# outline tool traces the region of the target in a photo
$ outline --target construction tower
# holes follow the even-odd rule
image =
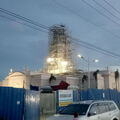
[[[71,54],[71,42],[69,37],[68,32],[65,26],[63,25],[55,25],[50,28],[49,35],[49,54],[46,61],[46,69],[48,73],[58,74],[63,73],[68,73],[73,71],[72,55]]]

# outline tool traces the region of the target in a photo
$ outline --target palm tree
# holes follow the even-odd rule
[[[56,78],[52,73],[49,79],[49,83],[51,83],[52,80],[56,80]]]
[[[98,80],[97,75],[99,72],[99,70],[96,70],[93,74],[94,77],[96,81],[96,89],[97,87],[97,82]]]
[[[119,81],[119,75],[118,68],[115,72],[115,79],[116,89],[118,89],[117,84],[117,82],[119,86],[118,79]]]
[[[82,80],[82,86],[83,86],[85,81],[88,81],[88,76],[87,75],[83,75]]]

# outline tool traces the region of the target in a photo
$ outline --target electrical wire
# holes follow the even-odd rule
[[[102,49],[89,43],[81,41],[80,39],[72,38],[72,39],[77,41],[77,43],[81,43],[84,44],[84,47],[89,48],[89,49],[93,49],[96,50],[98,52],[99,51],[100,53],[104,53],[105,54],[106,53],[106,55],[111,55],[112,57],[120,57],[120,55],[117,54],[109,51],[107,50]],[[28,26],[28,27],[35,29],[35,30],[41,31],[41,29],[40,28],[44,29],[43,27],[40,27],[40,26],[36,25],[37,27],[40,27],[40,28],[36,28],[25,23],[23,23],[11,18],[4,16],[1,15],[1,17],[3,17],[21,24]],[[16,18],[21,19],[22,18],[17,17],[10,14],[9,15]],[[25,21],[28,22],[30,24],[31,23],[33,25],[31,22]],[[49,28],[49,27],[46,27],[45,29],[48,30],[48,29],[46,29],[46,28]],[[42,32],[48,33],[47,32],[43,31]],[[24,21],[24,19],[22,19]],[[43,25],[43,26],[45,26]],[[85,45],[87,45],[85,46]],[[26,18],[27,19],[27,18]],[[101,52],[102,51],[102,52]]]
[[[22,20],[27,22],[36,26],[44,29],[49,30],[49,27],[46,26],[36,22],[27,18],[12,12],[4,9],[2,8],[0,8],[0,12],[1,12],[14,17]]]
[[[72,14],[76,15],[81,19],[94,26],[98,27],[98,28],[107,32],[111,35],[117,38],[118,39],[120,39],[120,36],[116,34],[109,30],[99,26],[99,25],[85,18],[84,18],[78,13],[72,9],[60,3],[55,0],[51,0],[55,2],[53,3],[56,4],[56,5],[61,7],[65,9],[71,13],[74,13]]]
[[[111,15],[119,20],[120,20],[120,17],[117,16],[111,12],[106,8],[98,2],[95,0],[91,0],[94,2],[99,6],[109,13]]]
[[[100,53],[105,55],[110,56],[114,58],[118,58],[120,57],[113,54],[110,54],[104,51],[102,51],[98,49],[96,49],[92,47],[87,45],[80,42],[77,42],[73,40],[72,42],[78,46],[86,48],[98,53]]]
[[[98,13],[113,23],[117,25],[120,25],[120,23],[118,23],[115,21],[110,17],[100,11],[92,5],[84,0],[80,0],[83,2],[91,8],[93,9]]]
[[[118,13],[120,14],[120,11],[117,9],[107,1],[106,0],[102,0],[113,9]]]
[[[89,43],[83,41],[79,39],[73,38],[73,40],[74,40],[81,43],[86,44],[86,45],[94,48],[99,50],[103,51],[112,55],[113,54],[115,56],[120,57],[120,55],[117,54],[109,51],[107,50],[105,50],[96,46]]]
[[[13,21],[17,23],[21,24],[33,29],[41,32],[47,33],[49,32],[44,31],[39,28],[34,27],[25,23],[21,22],[9,17],[2,15],[0,15],[0,17],[5,18],[11,21]]]

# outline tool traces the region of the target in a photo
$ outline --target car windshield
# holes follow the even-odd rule
[[[72,115],[76,112],[78,112],[80,116],[81,115],[85,115],[89,106],[89,104],[72,104],[67,106],[59,112],[61,113],[59,114],[65,114]]]

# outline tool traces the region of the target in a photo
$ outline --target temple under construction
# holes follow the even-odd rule
[[[63,73],[67,73],[72,72],[74,68],[73,65],[72,61],[71,48],[71,43],[69,35],[67,30],[65,26],[63,25],[55,25],[50,28],[49,37],[49,54],[46,61],[46,71],[49,73],[58,74]]]

